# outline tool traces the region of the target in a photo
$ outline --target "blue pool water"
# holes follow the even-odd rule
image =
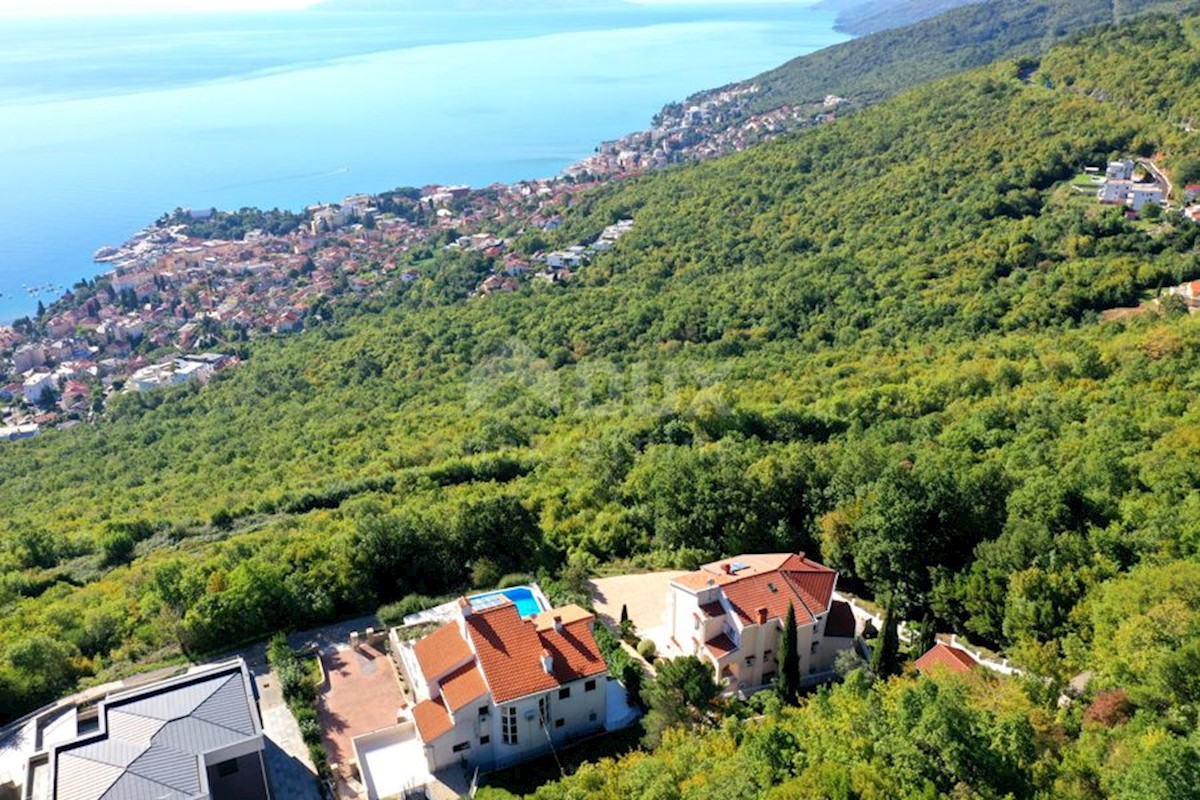
[[[494,592],[478,595],[469,598],[472,606],[476,611],[492,607],[510,599],[516,606],[519,614],[522,618],[531,616],[546,610],[529,587],[516,587]]]

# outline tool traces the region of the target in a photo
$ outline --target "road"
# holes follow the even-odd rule
[[[1136,163],[1143,167],[1154,177],[1157,182],[1166,187],[1166,198],[1169,199],[1174,196],[1173,184],[1170,180],[1151,160],[1143,158],[1137,158]]]

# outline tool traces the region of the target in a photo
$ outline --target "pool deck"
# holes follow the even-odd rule
[[[458,600],[453,600],[423,611],[405,616],[403,622],[403,627],[426,624],[443,624],[458,618]],[[539,605],[541,611],[551,610],[552,605],[536,582],[508,588],[512,589],[528,589]],[[475,598],[486,597],[502,593],[509,590],[491,590],[467,596],[469,600]]]

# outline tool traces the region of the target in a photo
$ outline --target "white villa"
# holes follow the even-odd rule
[[[571,741],[604,730],[606,722],[607,666],[593,636],[595,615],[575,605],[534,611],[502,596],[482,603],[479,598],[460,598],[451,619],[415,643],[392,641],[398,660],[416,702],[410,714],[431,772],[456,764],[489,769],[503,767],[541,754]]]
[[[696,655],[710,663],[724,691],[747,695],[773,684],[778,670],[777,655],[789,605],[794,609],[797,625],[797,642],[802,682],[814,682],[829,677],[837,652],[854,647],[856,624],[850,604],[833,599],[838,573],[799,554],[746,554],[707,564],[670,581],[666,614],[670,642],[679,652]]]
[[[1136,212],[1140,212],[1147,204],[1165,205],[1166,195],[1165,188],[1156,182],[1137,182],[1133,181],[1135,164],[1130,158],[1109,163],[1106,169],[1105,178],[1097,193],[1097,199],[1101,202],[1107,204],[1126,205]]]

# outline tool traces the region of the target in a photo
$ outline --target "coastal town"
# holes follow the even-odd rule
[[[603,142],[592,155],[565,170],[565,175],[583,179],[634,175],[682,163],[701,161],[744,150],[751,146],[800,129],[833,122],[837,119],[839,109],[851,101],[829,94],[821,102],[810,104],[784,104],[766,111],[755,111],[752,102],[762,89],[756,84],[739,84],[692,96],[682,103],[669,104],[655,117],[649,129],[628,134],[616,140]]]
[[[80,281],[36,315],[0,329],[0,442],[28,438],[50,427],[66,428],[93,419],[114,396],[192,383],[203,385],[217,372],[240,364],[234,345],[254,337],[297,333],[331,318],[333,303],[422,279],[411,254],[441,249],[477,255],[488,267],[469,296],[478,298],[514,291],[530,280],[561,285],[594,258],[608,252],[634,226],[631,219],[618,220],[586,241],[568,243],[550,251],[516,252],[513,240],[532,231],[554,236],[574,195],[604,183],[685,162],[703,160],[736,151],[798,129],[834,121],[847,99],[831,95],[818,104],[781,106],[763,113],[753,111],[758,84],[735,84],[668,105],[653,119],[651,127],[600,145],[593,154],[564,169],[560,176],[485,187],[430,185],[372,195],[362,194],[311,206],[298,213],[175,209],[119,245],[100,246],[93,258],[111,269],[93,280]]]
[[[488,270],[472,293],[474,297],[515,290],[525,281],[563,283],[598,254],[608,252],[632,226],[632,220],[620,220],[586,241],[551,250],[520,254],[513,250],[514,238],[528,232],[554,233],[572,196],[597,182],[561,177],[479,188],[439,185],[345,198],[339,203],[310,206],[301,214],[287,214],[286,225],[272,233],[257,227],[242,230],[216,210],[175,210],[119,246],[103,246],[94,257],[112,269],[93,281],[81,281],[37,317],[0,329],[0,352],[5,362],[0,389],[0,442],[27,438],[50,426],[67,427],[92,419],[113,396],[189,383],[204,384],[216,373],[240,363],[229,346],[256,336],[293,334],[331,318],[331,303],[422,279],[421,272],[409,266],[417,249],[477,254]],[[235,234],[214,237],[222,224]]]
[[[764,114],[751,113],[756,85],[734,85],[666,106],[650,128],[601,145],[592,155],[565,169],[562,176],[483,187],[427,185],[310,206],[301,213],[175,209],[122,244],[97,249],[95,260],[112,268],[94,280],[79,282],[37,316],[0,329],[0,442],[28,438],[49,427],[65,428],[93,419],[113,396],[191,383],[203,385],[219,371],[239,365],[236,344],[254,337],[297,333],[332,318],[332,305],[345,298],[363,298],[388,286],[417,283],[424,276],[413,264],[436,251],[471,254],[484,270],[465,300],[516,291],[528,282],[563,284],[594,259],[610,251],[633,227],[633,219],[620,219],[583,241],[536,248],[518,247],[518,239],[530,233],[538,244],[554,240],[575,195],[599,185],[675,164],[718,156],[800,128],[832,122],[847,99],[831,95],[811,106],[783,106]],[[1103,204],[1125,206],[1130,218],[1157,217],[1179,193],[1149,159],[1121,158],[1101,168],[1088,168],[1073,186]],[[1188,185],[1178,199],[1185,219],[1200,221],[1200,186]],[[1190,311],[1200,311],[1200,286],[1185,284],[1164,291],[1182,297]]]

